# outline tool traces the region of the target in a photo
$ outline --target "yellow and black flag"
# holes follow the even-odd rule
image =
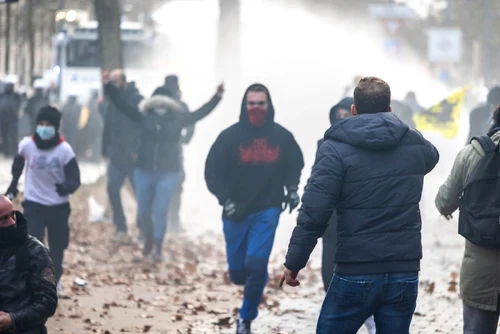
[[[447,98],[436,104],[426,111],[412,116],[417,130],[424,132],[432,131],[441,133],[446,138],[450,139],[454,138],[458,135],[460,123],[460,114],[461,114],[465,96],[469,87],[465,87],[451,94]]]

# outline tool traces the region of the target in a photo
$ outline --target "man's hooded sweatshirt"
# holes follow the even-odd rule
[[[301,172],[304,166],[303,156],[300,148],[290,132],[274,121],[275,110],[268,90],[262,85],[256,84],[249,87],[245,93],[242,103],[239,121],[222,132],[210,150],[206,163],[205,177],[208,188],[218,199],[219,203],[223,206],[228,199],[235,203],[239,217],[244,217],[256,212],[273,207],[281,207],[285,199],[284,188],[296,190],[299,184]],[[256,87],[263,89],[267,95],[268,103],[268,110],[263,127],[254,127],[251,123],[248,115],[246,98],[248,91],[254,91]]]

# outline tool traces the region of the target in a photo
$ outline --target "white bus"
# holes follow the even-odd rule
[[[91,90],[100,88],[101,81],[100,66],[100,50],[98,38],[98,24],[94,21],[82,24],[68,25],[53,39],[54,51],[54,64],[51,76],[51,80],[56,86],[58,94],[55,102],[63,104],[69,95],[76,95],[80,103],[85,103],[89,97]],[[123,54],[123,63],[128,81],[136,81],[141,89],[152,90],[154,86],[162,84],[163,75],[154,69],[149,59],[154,52],[155,42],[155,33],[147,30],[141,23],[131,22],[123,22],[121,26]]]

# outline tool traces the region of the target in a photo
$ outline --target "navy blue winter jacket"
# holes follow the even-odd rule
[[[422,256],[420,203],[424,176],[434,168],[440,158],[436,148],[417,131],[410,128],[391,112],[361,115],[345,119],[332,126],[325,134],[325,141],[318,151],[314,167],[303,196],[297,224],[290,241],[285,266],[294,272],[304,268],[318,240],[324,233],[332,212],[337,208],[338,222],[338,242],[335,258],[337,274],[352,275],[416,271],[420,270],[420,260]]]

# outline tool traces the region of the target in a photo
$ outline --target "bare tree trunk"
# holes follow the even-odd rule
[[[10,28],[11,18],[11,5],[6,3],[5,29],[5,50],[4,73],[9,75],[10,71],[10,54],[11,32]]]
[[[235,85],[238,85],[241,81],[241,20],[240,9],[241,7],[240,0],[219,0],[220,14],[218,32],[217,65],[217,75],[219,79],[231,82]]]
[[[101,58],[101,69],[108,70],[123,67],[122,54],[121,31],[120,27],[121,15],[120,0],[94,0],[94,8],[97,20],[99,23],[99,29],[98,27]]]
[[[28,43],[29,65],[27,77],[28,77],[28,83],[30,84],[32,83],[35,65],[36,50],[35,45],[35,35],[36,33],[34,27],[34,14],[35,10],[34,5],[34,0],[27,0],[27,27]]]

